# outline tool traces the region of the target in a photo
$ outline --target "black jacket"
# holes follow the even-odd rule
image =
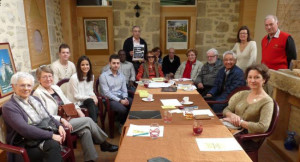
[[[123,50],[125,51],[126,55],[126,60],[130,62],[132,62],[132,56],[130,56],[130,51],[133,51],[133,36],[132,36],[128,38],[127,38],[124,43],[123,46]],[[144,39],[140,38],[140,44],[144,44],[144,54],[147,54],[147,44]]]

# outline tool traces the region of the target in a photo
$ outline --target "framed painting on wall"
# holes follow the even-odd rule
[[[12,55],[9,43],[0,43],[0,82],[1,87],[0,88],[0,98],[4,98],[3,97],[13,93],[13,90],[11,85],[10,82],[12,75],[16,73],[16,71]]]
[[[166,18],[166,49],[173,48],[179,50],[184,50],[184,51],[189,48],[189,38],[190,28],[189,30],[190,23],[190,19],[188,18]]]
[[[105,19],[84,19],[85,44],[87,50],[94,49],[108,49],[107,29],[107,20]]]

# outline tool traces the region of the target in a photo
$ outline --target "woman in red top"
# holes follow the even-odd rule
[[[149,51],[147,54],[146,60],[145,63],[141,64],[138,70],[138,73],[136,77],[136,80],[141,80],[143,78],[147,79],[151,79],[157,77],[164,77],[164,75],[162,71],[161,65],[158,64],[156,60],[156,55],[155,57],[152,51]]]

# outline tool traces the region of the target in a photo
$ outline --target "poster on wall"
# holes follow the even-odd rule
[[[185,19],[181,20],[180,19],[176,20],[175,19],[173,20],[167,20],[166,27],[166,49],[172,48],[179,49],[188,49],[188,40],[189,30],[188,32],[189,26],[189,21],[188,19],[184,20]]]
[[[144,45],[142,44],[138,45],[134,45],[133,50],[134,54],[133,55],[133,60],[132,58],[133,61],[140,60],[144,60]]]
[[[84,19],[84,25],[85,37],[86,49],[108,49],[107,29],[107,23],[106,19]]]
[[[16,73],[16,71],[10,48],[9,43],[0,43],[0,86],[1,84],[0,91],[0,98],[1,98],[8,95],[13,93],[13,90],[11,85],[10,82],[12,75]]]

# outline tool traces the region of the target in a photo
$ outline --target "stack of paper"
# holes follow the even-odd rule
[[[148,97],[149,94],[147,90],[138,90],[139,95],[141,98],[145,98]]]
[[[235,139],[236,138],[196,138],[196,140],[198,147],[200,151],[228,151],[243,150],[241,146],[239,144]]]
[[[150,132],[149,134],[150,129],[150,125],[138,125],[130,124],[129,131],[128,129],[127,136],[137,136],[146,137],[150,137]],[[164,126],[159,126],[160,131],[159,136],[159,137],[163,137],[164,130]]]
[[[150,85],[147,87],[152,88],[158,88],[165,87],[169,87],[172,85],[170,83],[158,82],[153,82],[148,84]]]
[[[158,82],[162,82],[166,79],[162,78],[152,78],[153,81]]]
[[[182,106],[182,104],[176,99],[161,99],[162,104],[165,106]]]
[[[208,109],[201,109],[199,110],[193,110],[193,115],[203,115],[214,116],[212,112]]]

